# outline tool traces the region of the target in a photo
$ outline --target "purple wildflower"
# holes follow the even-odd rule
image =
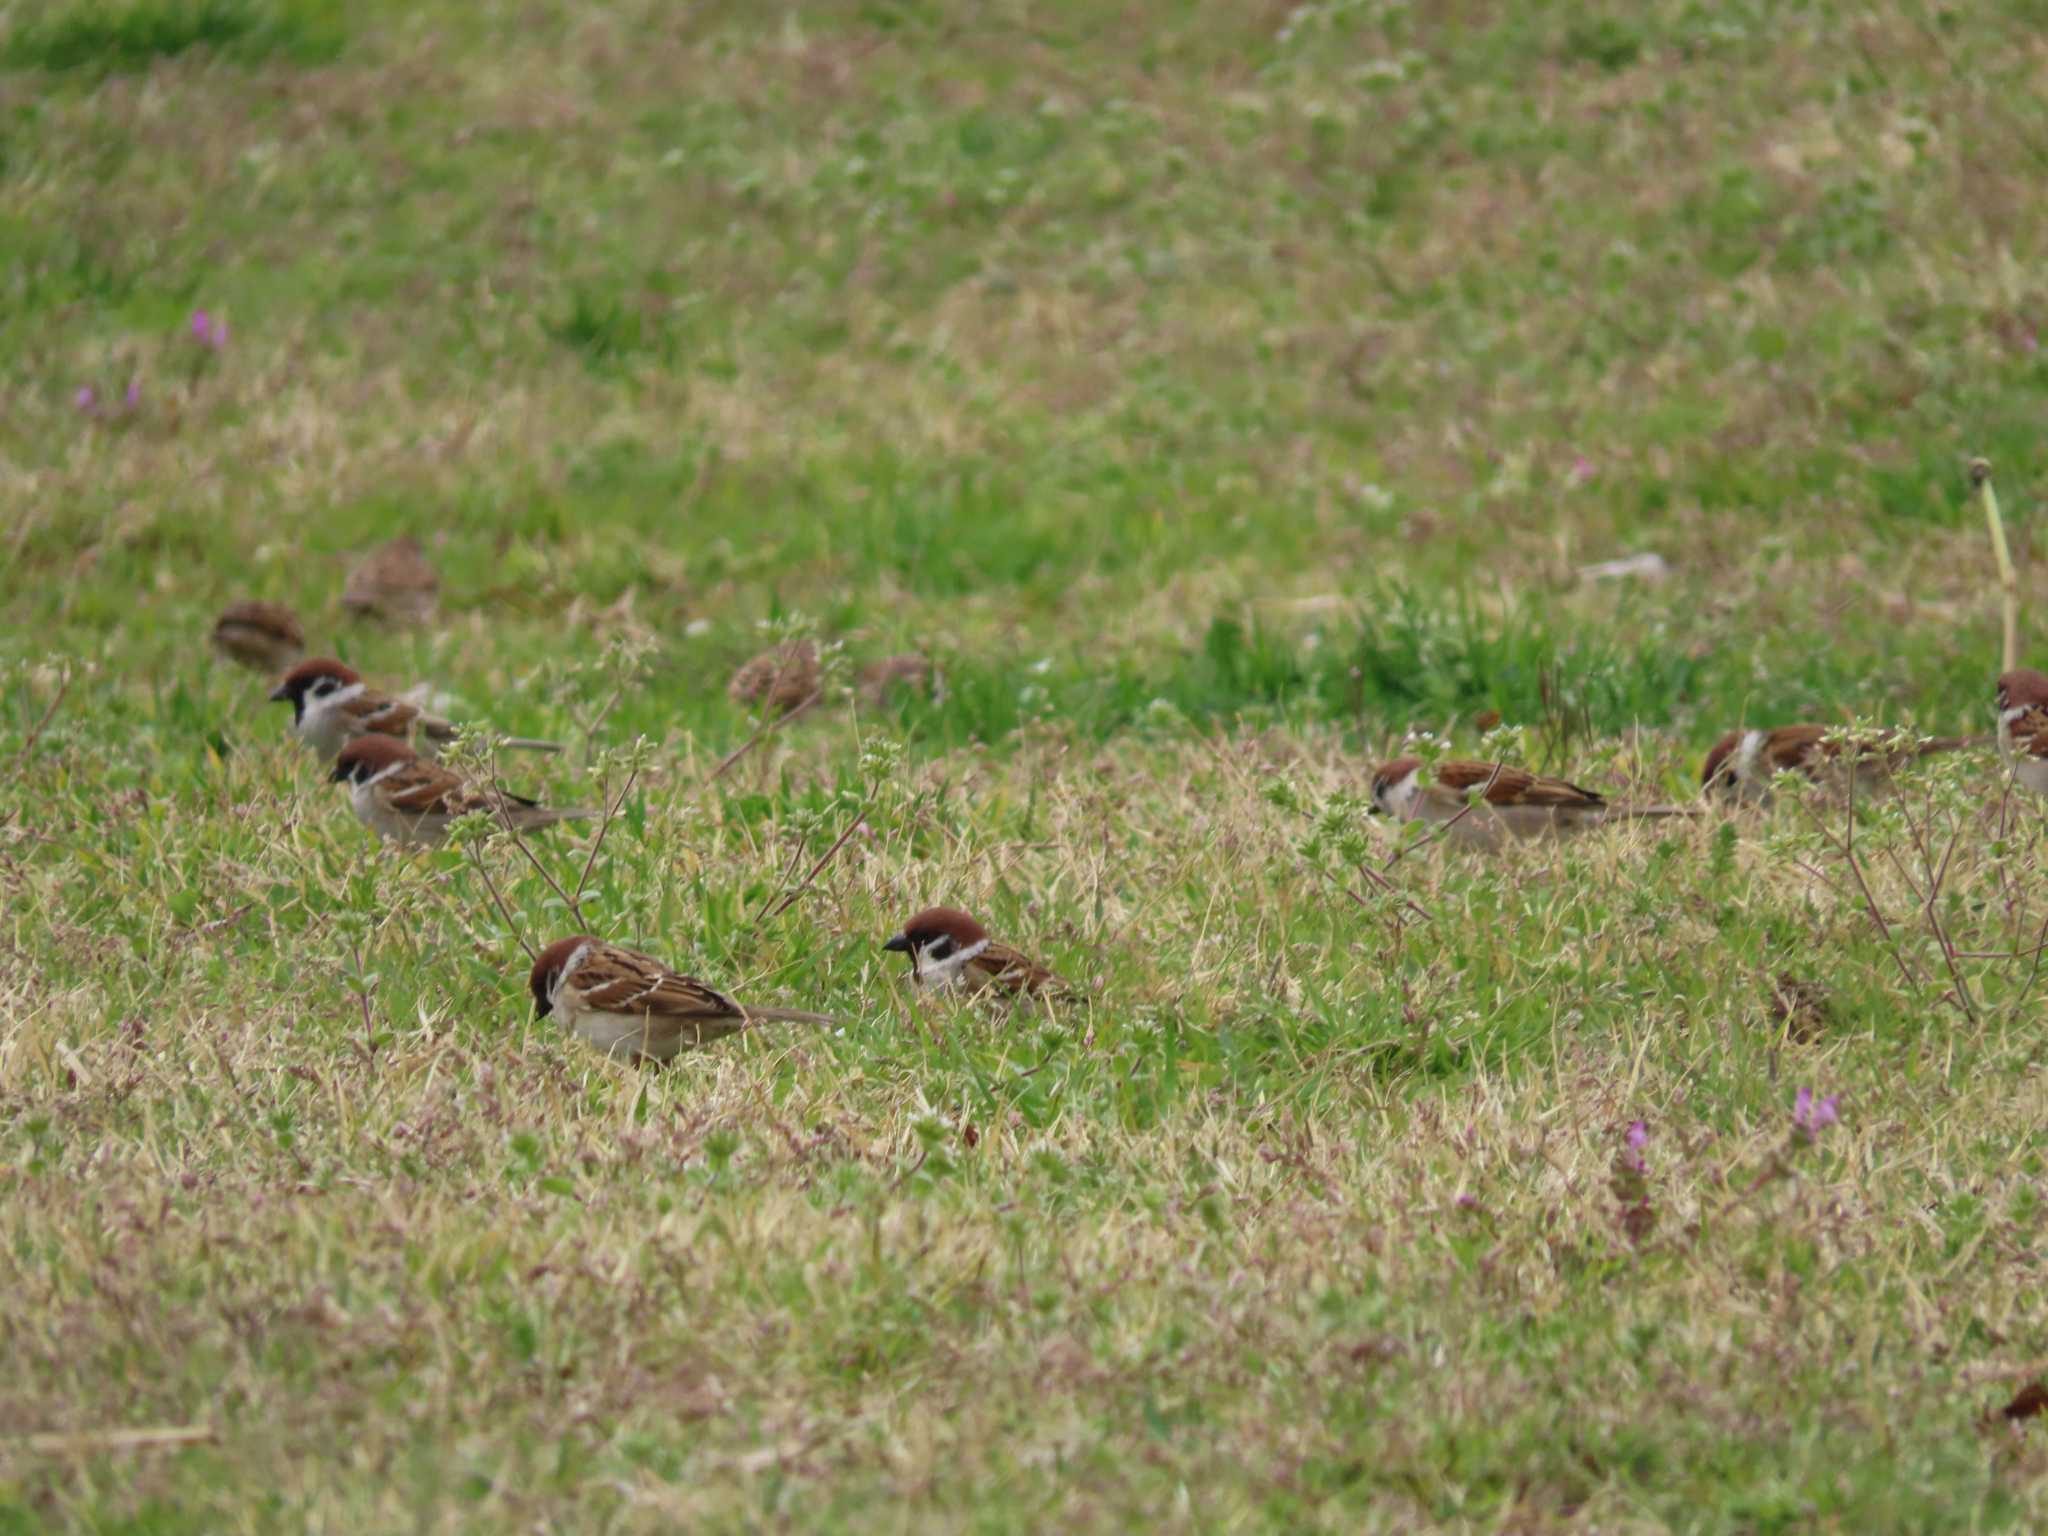
[[[1643,1152],[1650,1137],[1646,1121],[1636,1120],[1630,1124],[1625,1135],[1625,1145],[1615,1153],[1608,1187],[1618,1203],[1614,1218],[1631,1242],[1640,1245],[1654,1233],[1658,1218],[1651,1200],[1647,1166]]]
[[[96,391],[89,385],[82,385],[76,391],[74,397],[74,406],[78,411],[89,414],[93,413],[97,407]]]
[[[124,406],[131,411],[137,408],[141,401],[141,387],[139,379],[131,379],[124,394]]]
[[[1793,1123],[1796,1138],[1809,1143],[1817,1139],[1820,1132],[1838,1121],[1839,1094],[1817,1099],[1810,1087],[1801,1087],[1796,1094],[1793,1109]]]
[[[1459,1209],[1474,1210],[1479,1209],[1479,1202],[1471,1193],[1466,1192],[1458,1194],[1455,1203]]]
[[[1585,455],[1579,454],[1575,458],[1567,477],[1569,483],[1575,485],[1584,483],[1593,478],[1596,472],[1594,465]]]
[[[224,346],[228,338],[228,326],[225,320],[211,316],[208,312],[203,310],[195,310],[191,318],[190,327],[193,338],[203,346],[217,350]]]

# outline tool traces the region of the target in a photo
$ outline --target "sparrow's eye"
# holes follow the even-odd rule
[[[333,679],[323,677],[313,683],[310,690],[315,697],[323,697],[335,691],[337,685]]]

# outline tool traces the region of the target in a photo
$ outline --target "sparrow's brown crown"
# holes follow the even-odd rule
[[[1997,703],[2001,710],[2017,707],[2048,707],[2048,676],[2036,670],[2023,668],[2004,673],[1997,681]]]
[[[391,767],[415,761],[419,754],[396,737],[373,733],[357,737],[338,754],[330,777],[331,781],[360,783]]]
[[[1382,765],[1374,774],[1372,785],[1375,794],[1383,793],[1401,782],[1414,772],[1424,766],[1420,758],[1409,756],[1395,759]]]
[[[580,948],[597,942],[591,935],[578,934],[553,942],[539,953],[530,972],[529,988],[535,1000],[535,1018],[546,1017],[552,1010],[551,995],[572,955]]]
[[[956,909],[933,907],[917,913],[906,922],[900,934],[889,941],[885,948],[899,951],[920,952],[942,939],[950,938],[956,948],[963,949],[988,940],[989,934],[973,917]]]
[[[1730,731],[1717,741],[1706,756],[1701,782],[1704,788],[1713,784],[1721,767],[1741,743],[1744,733],[1738,729]],[[1730,781],[1732,787],[1732,775]]]

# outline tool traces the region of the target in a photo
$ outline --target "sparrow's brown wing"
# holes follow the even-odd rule
[[[1818,769],[1823,759],[1831,759],[1838,755],[1841,744],[1827,739],[1835,728],[1814,724],[1800,724],[1776,728],[1766,735],[1759,756],[1769,772],[1801,771],[1811,774]]]
[[[2048,758],[2048,709],[2035,705],[2011,722],[2008,729],[2013,748],[2017,754],[2038,758]]]
[[[489,809],[491,802],[484,796],[463,783],[458,776],[427,761],[417,759],[381,780],[375,787],[392,811],[414,816],[432,815],[455,817],[474,810]]]
[[[1053,972],[1008,945],[992,940],[985,949],[968,963],[968,968],[982,978],[981,985],[995,987],[1006,991],[1036,996],[1046,994],[1071,995],[1071,988]]]
[[[1463,795],[1483,788],[1485,802],[1496,807],[1520,806],[1543,809],[1596,809],[1605,805],[1604,797],[1596,792],[1560,779],[1537,775],[1521,768],[1473,761],[1450,761],[1437,764],[1433,772],[1437,783]]]
[[[370,689],[365,690],[337,706],[358,734],[373,732],[405,739],[422,713],[416,706]]]
[[[568,978],[584,1009],[644,1018],[651,1043],[675,1041],[692,1046],[738,1032],[747,1025],[748,1016],[732,999],[692,977],[673,972],[647,956],[609,946],[599,946]]]

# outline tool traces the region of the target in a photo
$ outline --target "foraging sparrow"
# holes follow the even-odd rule
[[[342,599],[342,606],[362,616],[381,616],[400,622],[425,623],[433,617],[438,598],[439,576],[416,539],[401,535],[369,551],[348,574]]]
[[[1836,794],[1872,795],[1888,790],[1898,769],[1925,756],[1982,745],[1985,738],[1939,738],[1923,740],[1888,728],[1846,742],[1838,728],[1812,723],[1773,728],[1730,731],[1717,742],[1706,757],[1701,780],[1706,793],[1730,803],[1768,804],[1772,778],[1781,773],[1794,772]]]
[[[2048,676],[2031,669],[2018,669],[2002,675],[1997,681],[1998,745],[2017,782],[2036,794],[2048,795]]]
[[[218,616],[211,633],[211,645],[224,656],[254,670],[275,676],[294,664],[304,654],[305,644],[303,630],[293,613],[282,605],[259,600],[232,604]]]
[[[736,671],[729,684],[729,697],[740,706],[764,703],[771,715],[786,715],[811,702],[819,693],[823,676],[818,646],[809,639],[794,639],[759,654]]]
[[[871,707],[880,707],[887,702],[891,694],[900,690],[908,695],[925,695],[938,699],[941,689],[929,660],[920,653],[905,653],[882,658],[863,667],[858,678],[858,689],[861,699]]]
[[[1450,836],[1469,846],[1496,847],[1508,836],[1521,837],[1575,832],[1619,820],[1690,816],[1690,807],[1614,807],[1599,793],[1568,782],[1507,765],[1472,761],[1443,761],[1428,769],[1419,758],[1403,757],[1379,767],[1371,781],[1374,808],[1399,820],[1451,824]],[[1480,800],[1467,809],[1473,791],[1482,791]]]
[[[352,740],[373,733],[406,741],[417,740],[430,754],[453,741],[459,730],[453,723],[421,710],[418,706],[370,687],[351,666],[325,657],[305,660],[288,671],[269,697],[272,702],[290,702],[294,709],[293,731],[322,759],[332,759]],[[512,749],[559,753],[560,744],[514,737],[503,744]]]
[[[806,1011],[745,1006],[700,981],[671,970],[650,957],[602,942],[589,935],[575,935],[552,943],[536,958],[529,980],[538,1019],[557,1012],[576,1036],[608,1056],[665,1062],[684,1049],[734,1034],[759,1020],[831,1025],[834,1019]]]
[[[372,734],[354,740],[339,753],[329,777],[331,781],[350,784],[351,803],[359,820],[383,837],[411,847],[435,846],[445,841],[452,823],[462,815],[483,811],[523,832],[596,814],[588,809],[558,810],[541,807],[536,801],[500,790],[476,789],[448,770],[419,757],[413,749],[394,737]]]
[[[959,910],[936,907],[917,913],[882,947],[909,955],[913,983],[920,988],[939,989],[961,988],[973,994],[992,988],[1017,996],[1074,996],[1072,989],[1054,973],[1011,947],[995,941],[975,919]]]

